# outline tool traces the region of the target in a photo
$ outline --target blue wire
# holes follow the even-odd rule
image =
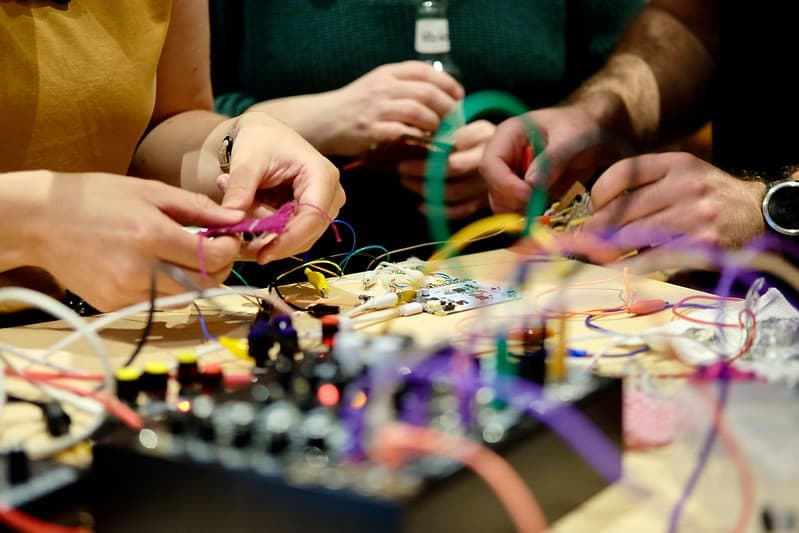
[[[388,256],[389,252],[385,247],[378,245],[369,245],[361,248],[350,253],[341,263],[342,270],[344,270],[352,257],[356,256],[361,253],[368,250],[377,249],[383,251]]]
[[[724,366],[719,377],[719,395],[712,423],[698,454],[695,466],[683,490],[670,515],[668,532],[671,533],[675,532],[683,509],[695,487],[704,468],[709,459],[710,453],[717,437],[723,411],[727,402],[730,386],[729,377],[727,373],[728,367]]]
[[[352,245],[351,249],[350,254],[354,253],[356,249],[357,241],[356,233],[352,225],[345,221],[340,219],[335,219],[332,223],[342,225],[349,229],[352,235]]]
[[[584,323],[587,328],[609,335],[619,335],[619,333],[613,331],[594,324],[593,320],[603,315],[588,315],[585,319]],[[647,344],[628,352],[611,354],[604,354],[602,358],[617,358],[628,357],[651,350]],[[715,307],[702,304],[685,303],[680,307],[690,307],[702,309],[714,309]],[[604,312],[611,312],[622,311],[626,308],[620,307],[601,310]],[[588,354],[578,350],[573,355],[577,357],[587,356]],[[675,305],[668,302],[665,308],[671,308]]]
[[[210,333],[207,327],[206,321],[202,312],[198,305],[194,301],[193,304],[197,312],[198,317],[198,321],[200,325],[203,334],[206,339],[212,342],[217,342],[218,338],[210,334]]]

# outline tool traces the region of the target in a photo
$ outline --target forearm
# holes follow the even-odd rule
[[[706,119],[707,95],[714,69],[714,56],[716,49],[715,13],[711,2],[694,2],[699,7],[687,6],[680,1],[654,0],[632,24],[603,69],[586,81],[569,100],[586,107],[610,131],[620,134],[637,145],[647,145],[690,130]]]
[[[230,119],[210,111],[196,110],[181,113],[163,121],[150,131],[141,142],[134,156],[129,173],[134,176],[150,179],[154,179],[189,190],[205,194],[217,200],[221,199],[221,193],[216,186],[216,179],[220,172],[218,157],[218,148],[224,137],[230,133],[235,119]]]
[[[335,140],[338,133],[335,121],[328,120],[335,112],[335,91],[322,93],[294,96],[269,100],[257,103],[251,106],[247,111],[254,111],[263,112],[276,118],[284,123],[297,132],[322,153],[328,155],[338,155]]]
[[[42,245],[41,237],[49,231],[56,232],[57,229],[46,227],[45,208],[50,198],[53,175],[47,171],[24,171],[0,174],[0,203],[4,215],[0,220],[0,272],[23,266],[38,265],[36,250]]]

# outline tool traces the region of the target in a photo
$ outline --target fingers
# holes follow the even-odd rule
[[[141,184],[144,196],[164,213],[171,218],[181,223],[205,226],[220,226],[234,224],[240,222],[244,216],[244,211],[228,208],[218,205],[205,195],[187,191],[158,182],[148,181]]]
[[[482,194],[466,202],[445,206],[444,213],[448,220],[459,220],[473,215],[484,208],[488,207],[488,198],[486,194]],[[419,212],[426,216],[429,214],[429,207],[425,204],[419,205]]]
[[[404,135],[408,135],[414,137],[421,137],[425,136],[425,132],[423,130],[398,122],[379,122],[372,125],[374,136],[377,142],[390,142],[395,140]]]
[[[261,182],[262,174],[258,167],[247,166],[242,163],[234,163],[231,168],[228,180],[227,188],[222,201],[222,206],[233,209],[246,210],[250,207]]]
[[[151,252],[153,256],[176,265],[199,271],[203,261],[206,271],[213,272],[218,271],[233,263],[239,250],[240,244],[238,239],[234,237],[218,237],[211,239],[190,233],[186,231],[172,221],[165,218],[164,223],[160,228],[149,230],[148,234],[143,234],[140,238],[143,242],[141,248]],[[204,239],[201,245],[199,239]]]
[[[478,121],[460,128],[455,135],[455,150],[449,157],[447,163],[447,177],[461,177],[477,173],[484,150],[484,144],[491,136],[495,129],[494,125],[486,121]],[[410,160],[401,162],[398,166],[398,172],[404,176],[414,176],[421,177],[426,176],[426,160]]]
[[[620,195],[607,201],[603,198],[594,204],[592,188],[591,197],[592,216],[584,223],[587,229],[596,230],[609,227],[620,227],[633,221],[648,217],[678,202],[685,193],[677,187],[671,186],[663,180],[659,180],[628,192],[622,191]],[[596,185],[606,185],[602,181],[606,175],[602,175]],[[597,204],[602,206],[597,209]]]
[[[592,189],[591,194],[592,208],[596,211],[601,209],[615,199],[619,197],[626,191],[630,191],[661,179],[668,173],[670,169],[683,167],[687,161],[683,161],[683,154],[648,154],[625,159],[614,164],[604,172]]]
[[[456,105],[456,99],[439,87],[430,83],[419,81],[403,81],[392,86],[389,93],[392,98],[399,99],[411,99],[422,104],[427,108],[431,110],[439,117],[443,117],[453,109]]]
[[[492,210],[498,213],[511,212],[522,212],[525,208],[532,189],[530,184],[521,179],[513,169],[518,168],[523,157],[524,148],[528,145],[528,139],[526,131],[521,121],[515,118],[503,122],[497,129],[496,133],[487,144],[479,166],[480,173],[486,181],[489,190]]]
[[[465,94],[463,87],[449,74],[435,70],[431,65],[418,61],[407,61],[386,66],[395,77],[403,79],[421,81],[430,83],[438,87],[455,100],[461,100]]]
[[[411,99],[402,99],[400,100],[390,100],[385,102],[381,113],[379,117],[379,121],[388,121],[399,122],[409,126],[417,128],[424,131],[434,131],[438,128],[439,122],[439,116],[432,110],[426,107],[421,103]]]
[[[454,144],[455,152],[464,151],[483,145],[493,136],[497,129],[495,125],[485,120],[479,120],[470,123],[458,129],[454,135]]]
[[[333,173],[318,175],[310,183],[306,176],[302,176],[295,181],[295,192],[297,201],[300,205],[297,213],[287,225],[283,233],[274,241],[257,253],[257,261],[262,264],[280,258],[306,251],[324,232],[338,213],[345,200],[344,190],[339,183],[337,170],[331,165]],[[318,210],[309,206],[316,206]]]
[[[456,203],[471,199],[480,196],[485,196],[487,189],[483,180],[476,174],[465,178],[453,179],[446,181],[445,198],[446,203]],[[421,196],[425,196],[425,180],[415,177],[402,176],[401,180],[401,184],[407,189]]]
[[[256,255],[257,263],[264,264],[279,259],[304,252],[309,249],[318,238],[322,235],[331,222],[326,219],[319,213],[306,207],[294,217],[286,227],[284,232],[268,245],[260,250]]]

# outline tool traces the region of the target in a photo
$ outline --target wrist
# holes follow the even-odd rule
[[[799,237],[799,182],[791,179],[771,183],[768,187],[763,183],[762,201],[760,205],[766,231],[794,238]]]
[[[336,99],[338,90],[328,92],[282,98],[260,102],[250,107],[247,113],[258,113],[266,116],[289,127],[298,133],[319,151],[326,154],[335,148],[338,125],[336,120],[331,116],[336,108]]]

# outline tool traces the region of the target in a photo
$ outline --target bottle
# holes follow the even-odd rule
[[[460,71],[450,55],[451,49],[449,34],[449,23],[446,11],[447,7],[446,0],[418,0],[415,30],[415,49],[418,59],[429,64],[438,71],[445,72],[460,82]],[[459,101],[449,116],[450,124],[454,130],[465,124],[463,102]],[[454,142],[449,134],[438,138],[439,141],[446,143]]]
[[[449,24],[446,11],[447,7],[446,0],[418,0],[415,33],[415,49],[418,59],[432,65],[436,70],[446,72],[456,79],[460,78],[460,72],[450,56],[451,48],[449,34]]]

